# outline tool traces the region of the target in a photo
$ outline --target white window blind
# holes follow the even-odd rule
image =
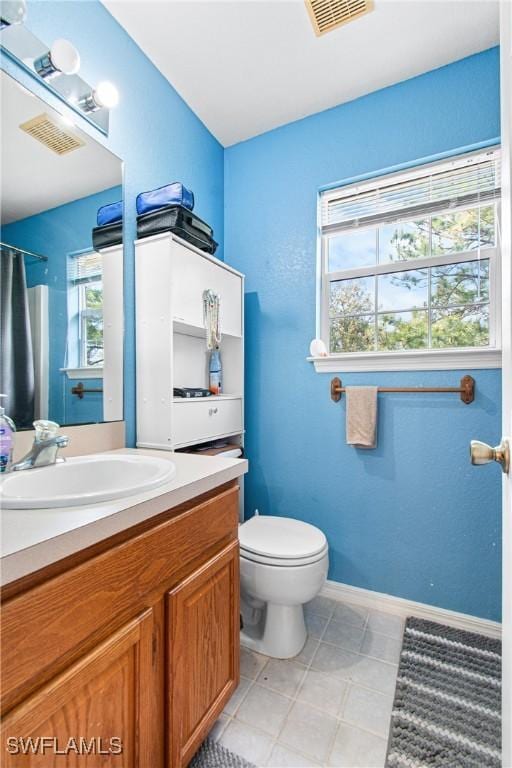
[[[102,258],[101,253],[93,252],[80,254],[70,259],[69,264],[68,273],[69,281],[75,285],[97,281],[101,279],[102,269]]]
[[[352,185],[323,193],[321,197],[321,229],[324,234],[334,231],[349,229],[435,214],[436,212],[462,208],[494,201],[500,197],[500,168],[499,149],[486,152],[446,163],[442,166],[425,167],[424,173],[418,174],[418,168],[413,172],[395,175],[359,185]]]

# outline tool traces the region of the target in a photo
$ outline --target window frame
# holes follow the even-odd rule
[[[100,282],[103,288],[103,270],[98,272],[97,280],[76,280],[72,276],[76,268],[75,260],[94,254],[99,254],[93,248],[89,248],[67,253],[67,287],[68,325],[66,363],[66,367],[59,369],[71,379],[84,378],[103,378],[103,372],[104,362],[97,365],[87,365],[86,342],[87,336],[84,330],[87,313],[85,289],[96,282]]]
[[[451,369],[471,365],[475,367],[499,367],[501,363],[501,266],[499,242],[500,222],[500,199],[496,201],[495,231],[496,245],[448,254],[355,267],[328,272],[328,239],[345,232],[376,228],[376,245],[378,254],[379,227],[387,225],[372,222],[365,226],[349,228],[332,224],[322,231],[321,222],[322,196],[342,189],[345,194],[350,190],[355,194],[360,191],[382,186],[384,181],[392,183],[405,177],[412,178],[423,176],[429,169],[440,169],[461,161],[459,156],[446,161],[418,166],[414,172],[381,175],[364,184],[357,183],[319,194],[319,275],[317,321],[317,334],[328,350],[327,358],[308,358],[315,363],[315,369],[327,372],[339,371],[341,363],[344,370],[373,370]],[[340,280],[369,277],[473,261],[481,261],[489,259],[489,345],[482,347],[449,347],[394,350],[373,350],[330,353],[330,332],[329,301],[331,284]],[[435,216],[476,207],[484,207],[494,203],[483,200],[480,205],[476,204],[456,206],[437,212]],[[365,316],[373,313],[377,324],[379,315],[377,294],[374,312],[360,313]],[[411,214],[396,217],[396,223],[411,221]]]
[[[81,283],[75,286],[78,291],[78,354],[79,366],[81,369],[96,370],[102,370],[104,361],[98,364],[92,365],[87,362],[87,319],[94,310],[89,310],[87,307],[86,290],[100,283],[103,297],[103,281],[100,275],[99,279]],[[103,317],[103,310],[100,315]]]

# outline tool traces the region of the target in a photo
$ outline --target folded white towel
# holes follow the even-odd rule
[[[377,396],[378,388],[373,386],[366,387],[346,387],[347,404],[346,409],[346,443],[361,448],[371,449],[376,447],[377,419]]]

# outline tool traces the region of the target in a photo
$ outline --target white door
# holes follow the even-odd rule
[[[508,0],[500,0],[500,46],[501,135],[502,159],[500,237],[502,263],[502,440],[498,450],[480,443],[472,443],[472,459],[474,463],[485,463],[493,459],[500,462],[503,470],[502,479],[503,498],[502,505],[502,647],[503,654],[502,725],[502,768],[512,768],[512,476],[509,465],[512,440],[512,3]]]
[[[503,359],[502,363],[503,407],[503,435],[512,438],[512,320],[511,316],[512,298],[512,199],[511,191],[512,183],[512,5],[509,0],[501,0],[500,7],[501,49],[501,108],[502,170],[501,243],[503,266],[503,294],[502,339]],[[510,473],[503,476],[503,638],[503,768],[512,768],[512,478]]]

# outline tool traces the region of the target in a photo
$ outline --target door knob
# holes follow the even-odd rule
[[[504,473],[508,473],[510,465],[510,445],[508,440],[503,438],[499,446],[493,448],[485,443],[475,440],[471,441],[470,446],[470,451],[471,463],[474,465],[483,465],[495,461],[499,463]]]

